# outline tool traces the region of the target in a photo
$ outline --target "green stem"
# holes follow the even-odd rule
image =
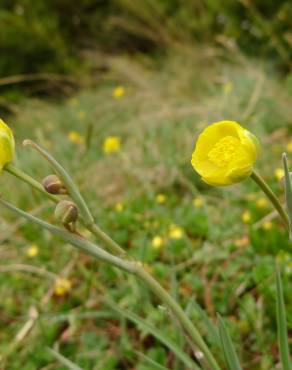
[[[285,211],[278,198],[269,186],[261,176],[261,175],[254,170],[251,175],[251,177],[255,182],[263,191],[272,203],[275,208],[278,212],[285,225],[285,226],[289,227],[289,220],[286,212]]]
[[[92,232],[92,234],[96,236],[103,241],[110,251],[122,257],[126,255],[126,251],[117,243],[102,230],[100,229],[98,225],[94,224],[89,224],[91,225],[87,225],[88,230]]]

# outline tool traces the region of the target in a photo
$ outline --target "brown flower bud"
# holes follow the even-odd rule
[[[60,222],[64,225],[69,225],[70,223],[74,223],[77,221],[78,215],[78,210],[75,204],[71,201],[65,200],[61,200],[57,205],[55,209],[54,215],[56,220]]]
[[[53,194],[66,194],[67,192],[67,191],[64,185],[58,177],[59,176],[54,175],[50,175],[43,179],[42,183],[44,188],[48,193]]]

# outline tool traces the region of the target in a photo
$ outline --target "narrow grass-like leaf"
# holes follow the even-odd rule
[[[136,354],[147,362],[147,363],[153,367],[150,367],[154,370],[170,370],[164,366],[163,366],[152,359],[148,356],[139,351],[135,351]]]
[[[66,367],[71,370],[83,370],[83,369],[65,357],[58,352],[51,348],[47,348],[47,349],[51,354],[54,357],[61,363]]]
[[[129,311],[119,307],[113,302],[107,300],[103,301],[113,310],[122,316],[126,317],[129,320],[136,324],[140,328],[145,331],[152,334],[152,335],[167,347],[186,365],[188,369],[201,370],[201,368],[184,352],[179,348],[177,344],[171,340],[163,333],[140,317]]]
[[[242,370],[241,366],[230,336],[220,315],[218,315],[219,327],[219,334],[221,343],[221,347],[223,351],[226,364],[228,368],[228,370]]]
[[[289,348],[287,331],[286,316],[282,284],[280,271],[278,267],[276,269],[276,278],[277,294],[276,298],[277,302],[277,315],[278,337],[278,342],[280,355],[280,359],[282,367],[282,370],[292,370],[292,366],[289,353]]]
[[[289,170],[288,165],[287,157],[286,153],[283,153],[282,156],[284,169],[285,177],[285,195],[286,205],[289,221],[289,235],[291,241],[292,239],[292,187]]]

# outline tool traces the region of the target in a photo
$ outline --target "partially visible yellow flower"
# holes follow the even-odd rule
[[[12,161],[14,157],[15,143],[13,134],[10,128],[5,124],[3,120],[0,119],[0,172],[4,166],[8,163]]]
[[[247,210],[245,211],[244,211],[241,217],[242,221],[245,223],[249,223],[251,220],[251,215],[249,211]]]
[[[74,131],[70,131],[68,135],[68,139],[73,143],[79,145],[83,143],[83,138],[78,132]]]
[[[112,94],[114,98],[117,98],[115,99],[123,97],[125,93],[125,88],[122,86],[118,86],[113,90],[113,94]]]
[[[203,198],[201,197],[196,197],[195,199],[194,197],[193,203],[196,208],[202,208],[205,202]]]
[[[285,174],[283,169],[281,168],[277,168],[274,172],[275,178],[279,181],[283,178]]]
[[[71,289],[72,288],[72,284],[71,281],[65,278],[58,278],[55,283],[54,288],[54,294],[58,296],[63,296],[67,294]]]
[[[233,83],[229,81],[227,82],[223,85],[223,90],[225,94],[230,94],[228,93],[232,92],[233,88]]]
[[[267,221],[262,224],[262,228],[265,230],[271,230],[273,226],[273,223],[271,221]]]
[[[110,154],[119,151],[121,146],[121,141],[120,137],[116,136],[110,136],[106,138],[103,143],[103,150],[105,154]]]
[[[119,202],[115,204],[115,210],[118,212],[122,212],[124,208],[124,207],[123,203]]]
[[[80,120],[84,120],[85,116],[86,118],[86,113],[83,111],[79,111],[77,114],[77,115]]]
[[[69,104],[72,106],[76,106],[78,104],[78,100],[76,98],[73,98],[69,99]]]
[[[176,225],[174,225],[174,224],[170,226],[168,236],[169,234],[169,238],[174,239],[181,239],[183,236],[184,232],[182,228],[180,226]]]
[[[256,202],[257,207],[260,208],[265,208],[267,207],[269,203],[267,199],[263,197],[259,198]]]
[[[255,136],[234,121],[221,121],[208,126],[199,136],[192,157],[192,165],[206,183],[215,186],[227,186],[241,181],[251,175],[258,153],[258,142]]]
[[[39,250],[37,245],[33,245],[29,246],[26,250],[26,255],[31,258],[32,258],[38,255]]]
[[[287,147],[287,151],[291,153],[292,151],[292,141],[291,139],[288,143],[286,149]]]
[[[164,239],[160,236],[154,236],[152,240],[152,245],[153,249],[161,249],[164,245]]]
[[[162,194],[157,194],[155,199],[158,204],[162,204],[166,202],[166,195]]]

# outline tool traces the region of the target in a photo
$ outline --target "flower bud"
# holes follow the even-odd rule
[[[54,214],[56,221],[58,221],[65,225],[76,222],[78,217],[78,210],[76,206],[73,202],[66,200],[62,200],[56,206]]]
[[[50,175],[46,177],[45,177],[42,182],[44,188],[48,193],[53,194],[66,194],[67,192],[67,191],[64,185],[58,177],[59,176],[54,175]]]

